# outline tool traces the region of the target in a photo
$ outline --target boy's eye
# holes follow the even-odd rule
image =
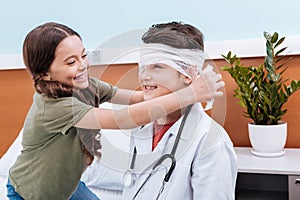
[[[88,54],[86,53],[82,55],[82,59],[85,59],[86,58]]]
[[[160,65],[155,64],[153,67],[155,70],[155,68],[159,69],[162,68]]]

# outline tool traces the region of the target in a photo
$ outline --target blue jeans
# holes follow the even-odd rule
[[[24,200],[15,190],[13,186],[11,184],[9,178],[6,186],[7,188],[7,196],[9,200]]]
[[[84,184],[81,180],[76,190],[71,197],[70,200],[101,200]],[[10,200],[25,200],[15,191],[14,187],[11,184],[9,178],[6,187],[7,185],[7,196],[9,199]]]
[[[85,184],[84,182],[80,181],[78,186],[76,190],[71,197],[70,200],[100,200]]]

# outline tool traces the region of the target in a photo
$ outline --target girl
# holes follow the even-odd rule
[[[81,38],[78,33],[66,26],[61,24],[50,22],[36,27],[26,36],[23,46],[23,56],[24,62],[33,79],[36,92],[33,98],[33,103],[25,120],[22,143],[23,149],[13,166],[10,168],[8,184],[7,183],[8,192],[7,196],[11,199],[28,199],[32,200],[39,199],[98,199],[80,180],[81,175],[85,169],[93,160],[94,156],[100,157],[100,144],[98,132],[101,128],[120,129],[133,128],[147,123],[187,105],[200,101],[205,101],[223,94],[217,90],[225,85],[221,80],[221,76],[211,72],[205,75],[206,82],[200,76],[188,87],[171,94],[144,102],[141,92],[118,89],[111,85],[88,76],[89,65],[86,61],[86,55]],[[124,104],[135,104],[118,111],[99,109],[98,105],[106,101]]]

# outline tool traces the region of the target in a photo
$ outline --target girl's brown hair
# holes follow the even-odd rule
[[[62,84],[56,81],[48,81],[43,79],[50,67],[55,57],[55,52],[57,47],[63,39],[73,35],[77,36],[81,39],[80,35],[76,32],[68,27],[64,25],[52,22],[49,22],[44,24],[37,27],[27,34],[23,44],[23,58],[25,66],[26,66],[33,78],[35,87],[37,92],[49,96],[47,97],[56,98],[70,96],[72,96],[72,87]]]

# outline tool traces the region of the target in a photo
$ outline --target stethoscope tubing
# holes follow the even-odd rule
[[[193,105],[194,104],[192,104],[188,106],[186,111],[184,115],[178,131],[177,135],[175,139],[171,153],[167,154],[165,154],[158,159],[153,166],[153,167],[150,173],[140,187],[139,187],[132,200],[134,200],[137,196],[141,190],[148,181],[152,175],[153,175],[156,170],[157,167],[162,164],[165,160],[170,159],[171,161],[171,165],[165,176],[163,180],[164,182],[163,184],[167,183],[169,181],[172,174],[176,166],[176,160],[175,155],[179,142],[182,131],[185,124],[186,119]],[[130,167],[134,165],[133,163],[133,159],[135,160],[135,156],[133,156],[132,162]],[[158,194],[157,198],[159,198],[160,195],[162,191]]]

